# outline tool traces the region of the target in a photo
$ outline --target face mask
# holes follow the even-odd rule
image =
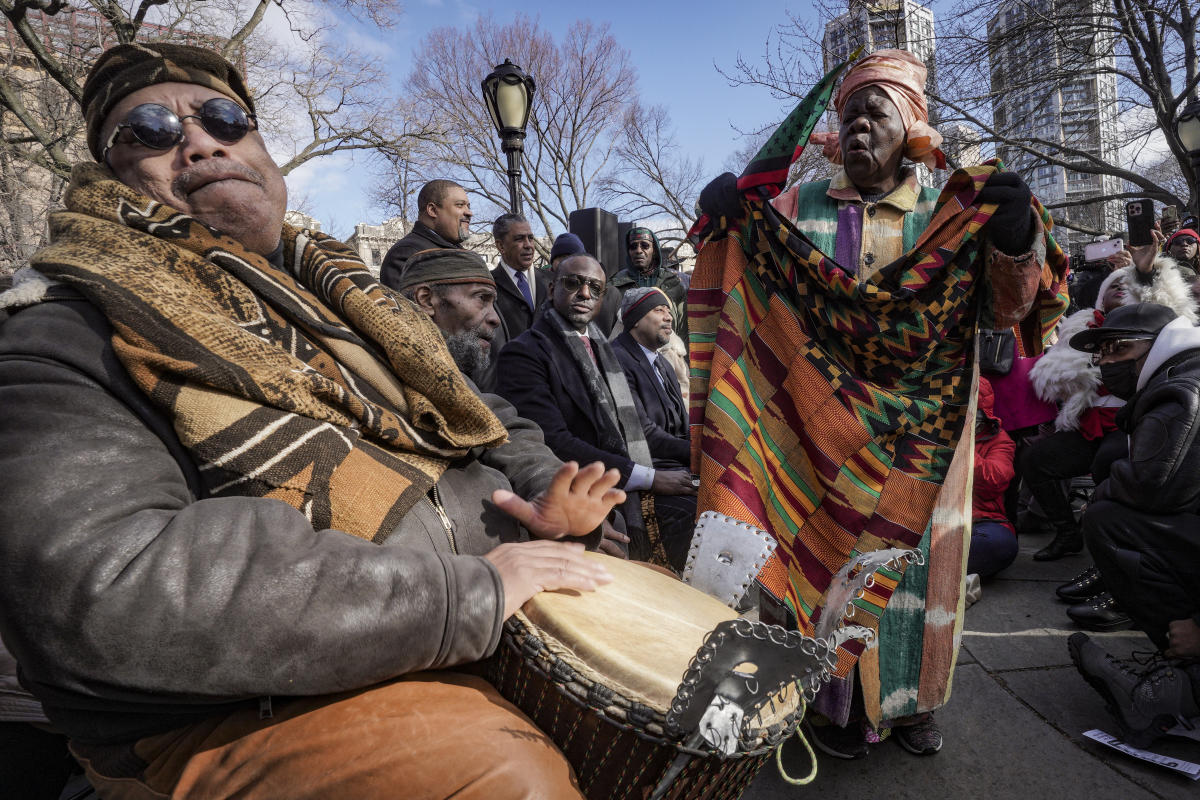
[[[1135,359],[1100,365],[1101,381],[1111,394],[1119,399],[1128,400],[1136,393],[1138,376]]]

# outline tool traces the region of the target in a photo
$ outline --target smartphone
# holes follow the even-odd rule
[[[1129,237],[1129,245],[1134,246],[1141,246],[1153,244],[1152,232],[1155,220],[1153,201],[1148,199],[1129,202],[1126,206],[1126,214]]]
[[[1115,254],[1124,248],[1124,242],[1118,238],[1105,241],[1091,243],[1086,245],[1084,249],[1084,261],[1090,262],[1104,260],[1109,256]]]

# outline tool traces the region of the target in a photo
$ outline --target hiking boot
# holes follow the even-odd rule
[[[1080,603],[1098,595],[1105,591],[1102,577],[1098,568],[1093,565],[1085,570],[1070,581],[1056,588],[1056,593],[1059,598],[1074,603]]]
[[[1077,625],[1086,630],[1101,632],[1123,630],[1133,627],[1133,620],[1122,611],[1110,592],[1104,592],[1082,603],[1070,606],[1067,610],[1067,614]]]
[[[1192,730],[1200,711],[1197,701],[1197,686],[1200,682],[1200,666],[1183,667],[1155,653],[1139,672],[1126,667],[1094,643],[1086,634],[1077,633],[1068,638],[1068,646],[1073,663],[1084,678],[1105,699],[1107,711],[1118,721],[1123,741],[1135,747],[1145,748],[1178,724]]]
[[[943,743],[943,737],[932,715],[923,721],[911,725],[893,726],[893,734],[897,740],[907,751],[916,755],[933,755],[940,751]]]
[[[851,721],[845,728],[832,724],[816,726],[806,719],[803,723],[804,730],[813,745],[819,750],[827,755],[844,760],[852,760],[864,758],[869,754],[869,748],[860,723]]]

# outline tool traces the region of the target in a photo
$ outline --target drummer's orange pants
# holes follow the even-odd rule
[[[200,800],[235,797],[247,800],[430,799],[581,798],[571,767],[550,740],[525,716],[480,678],[454,673],[418,673],[388,684],[342,695],[295,699],[275,708],[272,718],[260,719],[256,708],[236,712],[140,740],[123,748],[79,746],[73,748],[99,794],[107,800],[147,800],[167,797]]]

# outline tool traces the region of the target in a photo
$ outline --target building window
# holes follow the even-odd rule
[[[378,249],[371,249],[371,264],[374,265],[379,264],[381,260],[381,251]]]

